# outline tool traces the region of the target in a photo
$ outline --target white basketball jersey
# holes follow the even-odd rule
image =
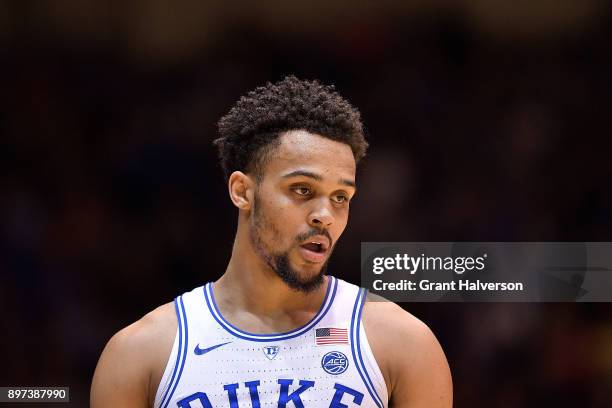
[[[245,332],[233,326],[223,318],[216,305],[211,282],[175,298],[178,326],[175,341],[155,398],[155,407],[208,408],[250,408],[271,407],[306,408],[387,407],[388,395],[384,379],[371,351],[361,320],[366,290],[329,275],[327,291],[322,306],[309,323],[297,329],[282,334],[254,334]]]

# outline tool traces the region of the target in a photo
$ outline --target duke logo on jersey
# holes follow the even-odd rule
[[[261,350],[265,353],[264,354],[268,359],[273,360],[277,355],[279,351],[279,346],[263,346]]]
[[[297,408],[305,408],[304,402],[301,395],[315,385],[315,381],[301,380],[298,381],[298,386],[294,391],[290,392],[290,386],[294,385],[295,380],[289,379],[278,379],[277,382],[280,386],[277,403],[278,408],[285,408],[288,406],[294,406]],[[333,385],[335,391],[329,403],[329,408],[347,408],[346,404],[342,403],[343,399],[350,401],[360,406],[365,394],[338,383]],[[207,393],[201,392],[197,392],[178,401],[177,406],[181,408],[195,408],[197,405],[191,403],[197,403],[205,408],[213,408]],[[253,408],[261,408],[260,396],[258,391],[261,381],[257,380],[243,383],[249,392],[250,403]],[[237,384],[227,384],[222,387],[227,393],[228,402],[230,408],[239,408],[239,400],[238,391],[241,387]]]

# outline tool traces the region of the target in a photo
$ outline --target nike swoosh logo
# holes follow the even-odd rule
[[[227,343],[223,343],[212,346],[204,349],[200,348],[199,344],[195,346],[194,353],[197,355],[202,355],[211,351],[217,348],[225,345],[230,343],[232,342],[225,342]]]

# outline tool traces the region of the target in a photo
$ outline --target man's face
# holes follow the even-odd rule
[[[250,221],[250,237],[255,250],[286,284],[292,288],[304,292],[312,291],[321,285],[328,261],[335,244],[346,227],[349,211],[349,201],[355,193],[355,177],[356,165],[350,146],[304,131],[289,131],[280,137],[280,145],[271,152],[268,162],[263,170],[262,178],[256,190]]]

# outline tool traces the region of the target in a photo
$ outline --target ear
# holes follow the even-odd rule
[[[250,210],[252,206],[254,194],[254,181],[247,175],[240,171],[234,171],[230,176],[228,182],[228,187],[230,198],[236,207],[241,210]]]

